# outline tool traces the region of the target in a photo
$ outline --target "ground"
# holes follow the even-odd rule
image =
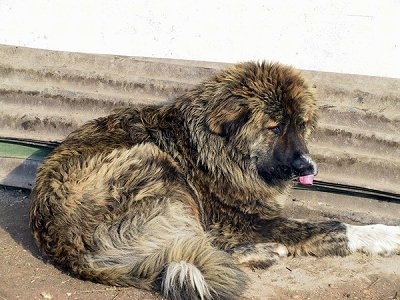
[[[329,257],[325,258],[303,257],[285,258],[275,265],[266,270],[255,270],[245,269],[251,280],[251,284],[241,299],[400,299],[400,256],[385,257],[356,254],[348,257]],[[0,300],[23,299],[133,299],[149,300],[163,299],[157,294],[132,288],[116,288],[77,279],[55,266],[39,253],[30,234],[28,226],[29,191],[0,187]],[[351,223],[373,223],[398,224],[399,204],[318,192],[295,190],[287,201],[286,215],[298,218],[320,219],[335,218]]]

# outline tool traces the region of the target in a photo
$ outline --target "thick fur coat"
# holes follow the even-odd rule
[[[335,221],[313,222],[286,219],[281,216],[283,200],[296,177],[317,174],[316,164],[310,158],[305,142],[317,123],[317,109],[314,94],[299,72],[290,67],[278,64],[250,62],[239,64],[223,71],[167,104],[125,107],[111,115],[90,122],[74,132],[48,157],[38,171],[32,194],[30,213],[30,225],[37,244],[54,261],[80,277],[107,284],[157,290],[169,299],[232,299],[240,296],[247,284],[246,275],[238,265],[243,264],[255,267],[267,267],[278,257],[297,254],[321,256],[326,255],[347,255],[354,251],[386,254],[398,252],[400,248],[400,227],[383,225],[353,226]]]

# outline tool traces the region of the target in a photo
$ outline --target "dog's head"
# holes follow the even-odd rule
[[[210,109],[207,113],[206,123],[210,131],[224,139],[227,146],[234,152],[240,153],[239,157],[247,161],[249,166],[253,168],[264,181],[271,184],[292,179],[301,176],[316,174],[317,170],[316,165],[312,160],[306,146],[306,141],[316,124],[316,113],[317,109],[314,94],[299,72],[290,67],[277,64],[264,63],[245,63],[236,65],[232,68],[222,72],[215,77],[213,81],[208,83],[207,89]]]

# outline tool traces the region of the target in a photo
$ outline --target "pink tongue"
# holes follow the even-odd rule
[[[308,175],[306,176],[300,176],[298,179],[301,184],[306,185],[313,185],[314,175]]]

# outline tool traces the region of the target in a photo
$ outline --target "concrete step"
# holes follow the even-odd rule
[[[8,46],[0,46],[0,137],[9,137],[35,139],[46,141],[61,141],[72,131],[88,120],[109,114],[114,109],[124,105],[138,103],[162,103],[190,89],[197,83],[207,78],[229,64],[219,63],[152,58],[99,55],[51,51]],[[396,79],[309,71],[304,70],[303,74],[315,87],[319,99],[320,115],[319,128],[312,137],[310,149],[319,164],[319,179],[332,182],[343,183],[399,193],[400,167],[400,140],[399,136],[400,124],[400,80]],[[4,173],[3,179],[17,167],[18,163],[0,171]]]

